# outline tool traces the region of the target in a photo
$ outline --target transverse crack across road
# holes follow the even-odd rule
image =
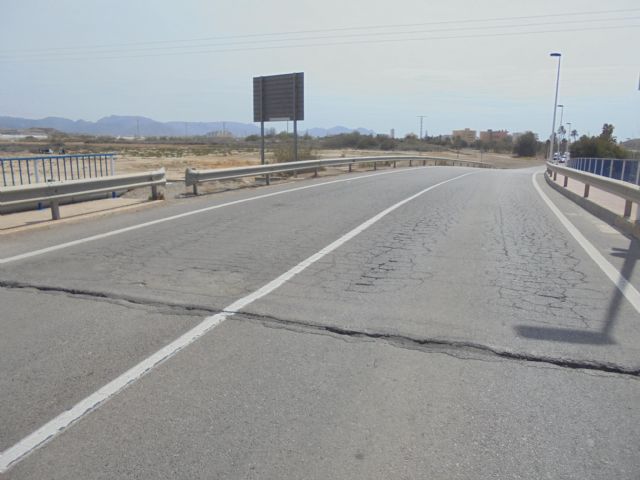
[[[232,312],[199,305],[175,304],[85,290],[31,284],[9,281],[0,281],[0,288],[34,290],[44,292],[59,293],[105,301],[126,302],[142,306],[166,308],[188,315],[233,313],[252,321],[257,321],[267,326],[275,326],[299,333],[325,334],[331,336],[340,336],[366,340],[379,340],[396,347],[432,353],[461,354],[488,356],[498,359],[548,364],[563,368],[578,370],[591,370],[640,378],[640,367],[627,367],[613,363],[531,354],[506,350],[474,342],[453,340],[438,338],[421,338],[398,333],[383,332],[368,330],[358,330],[332,325],[319,324],[297,320],[285,319],[247,312]],[[242,321],[236,316],[234,321]]]

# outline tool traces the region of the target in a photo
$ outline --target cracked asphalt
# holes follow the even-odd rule
[[[319,186],[208,211],[0,266],[1,335],[0,340],[0,450],[4,450],[199,323],[256,290],[380,212],[423,189],[466,172],[474,173],[433,189],[396,210],[200,338],[17,463],[2,478],[48,478],[336,478],[469,479],[486,478],[639,479],[640,470],[640,315],[563,227],[532,187],[532,170],[478,170],[448,167],[397,169],[385,175],[357,174],[226,192],[172,202],[163,207],[4,237],[0,242],[0,258],[204,207],[315,183]],[[537,181],[547,195],[610,262],[640,289],[639,244],[597,220],[548,187],[539,174]]]

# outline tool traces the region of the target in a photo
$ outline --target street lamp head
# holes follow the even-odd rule
[[[565,106],[562,104],[558,104],[557,107],[562,108]]]
[[[553,52],[549,54],[551,55],[549,56],[554,57],[561,57],[561,53],[557,52]]]

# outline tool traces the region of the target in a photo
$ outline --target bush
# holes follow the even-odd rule
[[[275,159],[277,163],[288,162],[294,161],[293,143],[280,143],[274,146],[273,153]],[[317,158],[313,153],[311,147],[298,144],[298,160],[309,160]]]
[[[538,150],[538,141],[535,134],[530,131],[528,131],[523,134],[517,139],[513,148],[513,153],[518,156],[527,157],[531,157],[535,156]]]

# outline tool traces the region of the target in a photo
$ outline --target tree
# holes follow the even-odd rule
[[[602,132],[599,137],[599,138],[608,142],[614,142],[615,144],[615,137],[613,137],[614,126],[610,124],[605,123],[602,128]]]
[[[578,137],[578,133],[577,130],[573,129],[570,134],[570,136],[573,140],[575,142]]]
[[[570,149],[572,157],[615,158],[630,158],[630,153],[618,144],[615,137],[613,136],[614,126],[610,124],[604,123],[600,136],[596,136],[589,137],[585,135],[571,145]]]
[[[518,156],[525,157],[530,157],[535,156],[538,150],[538,141],[536,136],[532,131],[528,131],[518,137],[513,148],[513,152]]]

